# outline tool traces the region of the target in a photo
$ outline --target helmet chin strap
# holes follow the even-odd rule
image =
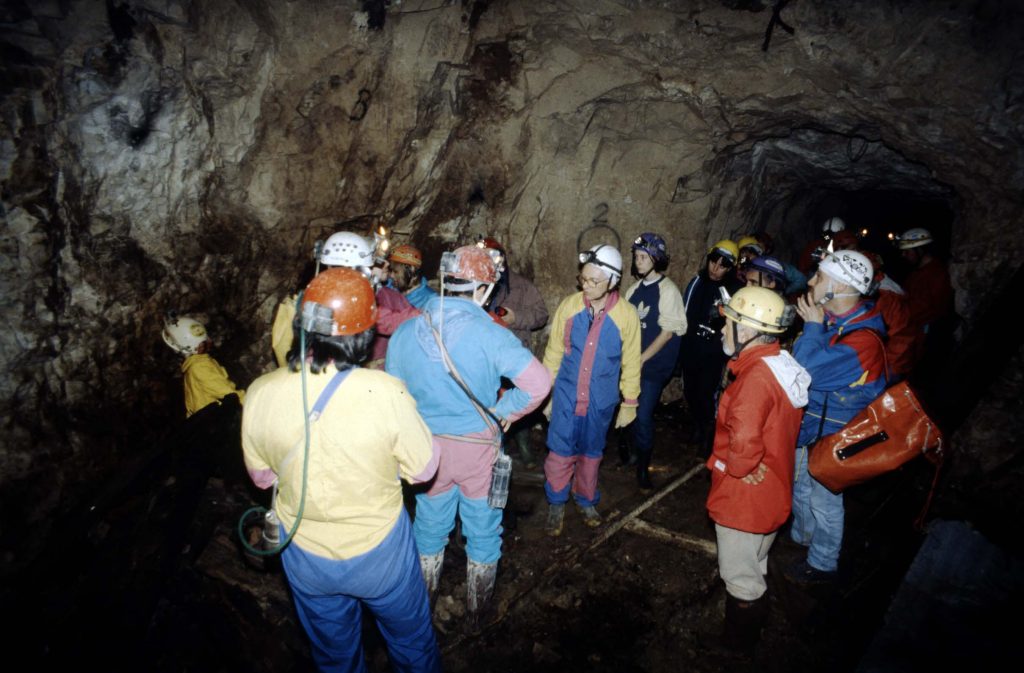
[[[477,305],[481,307],[485,306],[488,300],[496,285],[495,283],[489,283],[486,290],[479,300],[477,297],[477,291],[474,292],[474,301]]]
[[[737,360],[742,351],[751,343],[759,338],[761,334],[755,332],[755,335],[746,341],[741,343],[738,336],[738,322],[730,319],[734,347],[734,351],[730,358],[732,360]]]
[[[842,297],[861,297],[860,293],[856,292],[844,292],[838,293],[834,292],[835,280],[829,276],[825,276],[829,278],[829,284],[828,289],[822,298],[816,304],[823,306],[834,299]]]

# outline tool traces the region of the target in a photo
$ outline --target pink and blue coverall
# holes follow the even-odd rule
[[[635,307],[614,292],[609,294],[604,309],[594,316],[589,300],[580,292],[563,299],[555,313],[543,363],[554,378],[552,393],[552,407],[547,439],[550,452],[545,462],[545,491],[550,504],[563,504],[568,501],[570,488],[577,503],[582,506],[594,506],[601,499],[597,484],[599,467],[603,456],[608,429],[620,400],[625,404],[636,405],[640,390],[641,352],[641,327]]]

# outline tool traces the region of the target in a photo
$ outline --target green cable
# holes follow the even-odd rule
[[[257,556],[271,556],[280,553],[292,540],[302,519],[307,485],[308,463],[308,457],[311,437],[307,394],[305,356],[305,329],[299,330],[301,360],[302,396],[304,420],[305,439],[300,506],[293,525],[285,540],[272,549],[268,550],[261,550],[254,547],[248,542],[244,533],[244,522],[251,513],[256,512],[262,515],[266,514],[268,510],[261,506],[253,507],[245,511],[238,521],[237,532],[245,550]],[[297,301],[297,306],[301,306],[303,293],[300,292]],[[276,487],[274,501],[276,502]]]

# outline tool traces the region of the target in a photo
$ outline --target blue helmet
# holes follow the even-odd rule
[[[747,269],[757,271],[774,279],[777,285],[784,286],[786,282],[786,276],[785,269],[782,263],[774,257],[761,255],[752,260],[747,263]]]
[[[669,259],[666,243],[660,235],[649,232],[644,232],[633,243],[631,247],[632,251],[642,250],[649,255],[654,262],[668,263]]]

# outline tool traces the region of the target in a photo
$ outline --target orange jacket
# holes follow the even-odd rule
[[[778,343],[747,346],[736,360],[730,360],[727,366],[736,379],[725,388],[719,403],[713,452],[707,463],[713,477],[707,503],[708,513],[717,524],[752,533],[769,533],[780,527],[788,518],[791,508],[796,442],[802,416],[802,405],[806,404],[810,375],[787,353],[781,352]],[[763,481],[757,484],[744,483],[742,479],[756,470],[762,462],[768,467]]]

